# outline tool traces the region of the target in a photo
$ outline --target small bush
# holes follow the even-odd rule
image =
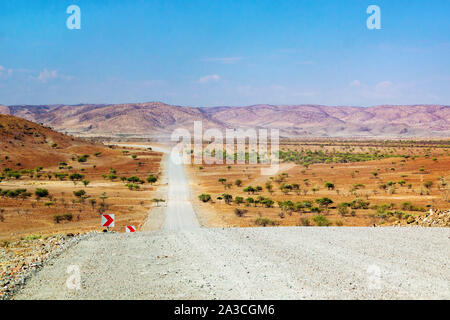
[[[74,196],[78,197],[80,198],[86,194],[87,193],[83,190],[77,190],[79,191],[75,191],[73,192]]]
[[[338,226],[343,226],[343,222],[341,220],[337,220],[336,222],[335,220],[335,225]]]
[[[157,181],[157,177],[152,174],[151,174],[146,178],[148,179],[146,179],[148,183],[152,184],[156,182]]]
[[[55,223],[60,223],[62,221],[72,221],[73,217],[72,214],[64,214],[60,215],[55,215],[54,214],[53,219]]]
[[[129,190],[136,190],[134,191],[140,190],[140,185],[136,184],[126,184],[126,188],[127,186]]]
[[[46,189],[37,188],[35,191],[35,194],[38,198],[47,197],[49,194],[48,190]]]
[[[317,215],[312,219],[317,226],[327,226],[331,225],[331,223],[325,216],[321,215]]]
[[[261,226],[265,227],[269,225],[270,226],[272,226],[276,225],[276,222],[268,218],[260,217],[255,220],[255,224]]]
[[[304,226],[309,226],[311,225],[309,219],[305,218],[302,218],[300,221],[301,225]]]
[[[211,200],[211,196],[208,194],[202,194],[198,196],[199,200],[205,203],[210,201]]]
[[[402,205],[402,210],[411,211],[425,211],[425,209],[414,205],[409,202],[403,202]]]
[[[236,196],[234,200],[235,203],[239,205],[240,204],[244,202],[244,198],[239,196]]]
[[[87,154],[80,156],[79,156],[77,160],[78,162],[82,163],[86,162],[89,156],[90,155],[85,155]]]
[[[244,214],[248,212],[248,210],[244,209],[235,208],[234,211],[234,212],[238,217],[242,217]]]

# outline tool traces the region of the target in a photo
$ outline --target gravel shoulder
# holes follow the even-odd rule
[[[15,299],[450,299],[450,259],[449,244],[450,230],[441,228],[335,228],[288,227],[284,228],[258,228],[200,229],[185,231],[161,231],[130,234],[97,234],[67,250],[32,278]],[[81,290],[71,290],[66,287],[67,268],[73,264],[81,268]]]
[[[45,236],[31,236],[8,243],[2,243],[3,246],[0,249],[0,300],[5,300],[10,298],[37,272],[49,261],[57,257],[69,247],[90,236],[92,236],[93,232],[85,234],[79,234],[75,235],[71,234],[64,235],[60,234]]]

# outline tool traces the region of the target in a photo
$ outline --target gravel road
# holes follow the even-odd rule
[[[450,229],[440,228],[368,228],[294,227],[208,229],[200,227],[189,199],[189,188],[182,165],[169,161],[168,167],[168,201],[162,230],[129,234],[97,234],[79,243],[66,251],[36,274],[14,298],[19,299],[410,299],[450,299]],[[71,273],[67,273],[68,266],[79,266],[81,282],[81,289],[68,289],[66,282]]]
[[[190,191],[186,176],[180,155],[175,153],[171,153],[167,166],[169,183],[168,189],[168,199],[166,211],[166,217],[163,229],[166,230],[181,230],[196,229],[201,228],[190,201]]]
[[[163,167],[165,171],[165,175],[168,176],[168,190],[163,190],[167,192],[167,194],[163,199],[167,199],[167,205],[165,208],[165,220],[163,226],[163,230],[187,230],[201,228],[190,200],[190,191],[188,182],[182,162],[182,158],[178,153],[170,152],[169,148],[165,148],[160,146],[152,146],[152,150],[168,154],[164,159]],[[121,146],[148,148],[150,145],[129,144]],[[147,220],[143,229],[147,230],[151,229],[152,220]],[[156,208],[156,210],[161,210],[160,208]]]
[[[250,228],[208,229],[144,232],[133,234],[99,234],[79,243],[64,253],[36,275],[14,299],[366,299],[450,299],[449,243],[450,230],[438,228],[360,228],[280,227],[276,228]],[[82,286],[80,290],[67,290],[65,283],[69,275],[65,272],[70,265],[80,266]]]

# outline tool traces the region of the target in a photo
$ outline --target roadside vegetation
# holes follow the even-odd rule
[[[100,214],[111,212],[119,215],[124,214],[132,220],[128,222],[138,226],[144,219],[152,202],[161,203],[164,199],[152,199],[149,193],[153,191],[158,184],[160,155],[153,153],[149,150],[141,151],[133,150],[135,157],[129,157],[129,151],[113,147],[107,150],[76,154],[56,163],[56,166],[43,164],[38,166],[28,167],[18,160],[18,156],[3,152],[0,156],[0,232],[3,237],[12,237],[36,230],[49,231],[63,228],[68,230],[99,229]],[[134,192],[139,191],[145,193],[141,196],[130,196],[130,191]],[[116,223],[119,229],[127,221]],[[58,143],[51,147],[58,150]],[[124,198],[128,199],[124,206]],[[110,167],[113,162],[115,167]],[[101,184],[101,188],[96,187]]]
[[[280,158],[288,170],[283,169],[274,176],[260,176],[260,165],[256,164],[212,165],[203,163],[195,174],[200,184],[199,199],[201,203],[214,206],[224,220],[232,225],[249,226],[275,226],[279,225],[324,226],[390,225],[398,222],[407,223],[432,208],[447,209],[450,204],[450,192],[448,182],[450,178],[450,143],[443,141],[436,143],[428,141],[351,141],[327,140],[326,142],[314,141],[280,143]],[[269,219],[275,223],[260,223],[263,218]],[[210,179],[211,173],[215,174],[215,183]]]

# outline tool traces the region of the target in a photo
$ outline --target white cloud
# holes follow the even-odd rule
[[[360,87],[362,85],[360,81],[358,80],[352,80],[354,81],[350,82],[349,86],[352,87]]]
[[[7,77],[12,75],[13,74],[13,70],[11,69],[6,69],[4,66],[0,65],[0,77],[6,78]]]
[[[218,62],[224,64],[233,64],[237,62],[242,60],[244,58],[240,57],[221,57],[217,58],[209,58],[203,59],[203,61],[214,62]]]
[[[389,80],[385,80],[377,83],[373,85],[369,85],[358,80],[354,80],[348,84],[353,93],[365,99],[394,99],[400,96],[402,92],[401,91],[401,87],[399,84],[395,84]]]
[[[49,70],[45,69],[39,74],[40,75],[36,78],[40,81],[44,83],[51,79],[55,79],[59,76],[58,75],[56,70]]]
[[[202,77],[197,81],[200,83],[204,83],[215,82],[220,80],[220,76],[216,74],[212,75],[206,75]]]
[[[68,81],[74,79],[72,78],[74,77],[70,76],[59,74],[57,70],[47,70],[45,67],[44,70],[41,72],[40,72],[38,77],[31,77],[43,83],[47,83],[49,80],[58,79],[66,80]]]
[[[378,83],[375,88],[378,91],[383,91],[390,90],[392,88],[393,84],[391,81],[383,81],[379,83]]]

